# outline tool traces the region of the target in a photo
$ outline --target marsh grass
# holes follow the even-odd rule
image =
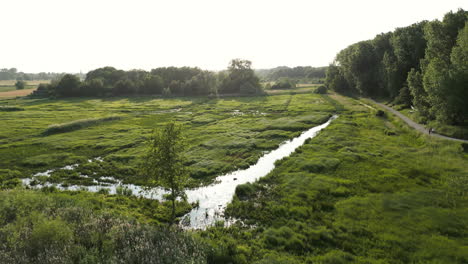
[[[224,253],[234,260],[248,259],[252,262],[274,263],[286,258],[288,263],[295,261],[299,263],[463,263],[468,261],[466,253],[468,222],[468,198],[466,194],[468,187],[468,156],[461,144],[427,137],[413,130],[400,120],[390,115],[376,116],[377,110],[361,105],[359,100],[332,94],[328,97],[342,106],[340,117],[313,139],[308,141],[289,157],[277,162],[274,170],[256,183],[238,186],[235,197],[226,210],[226,214],[242,220],[243,224],[254,228],[232,227],[227,231],[216,228],[207,231],[203,235],[216,237],[216,241],[225,241],[222,246],[233,247],[231,253]]]
[[[93,172],[95,177],[112,176],[126,183],[147,184],[138,173],[140,159],[145,150],[145,142],[153,130],[171,121],[183,123],[188,145],[187,155],[191,187],[211,183],[218,175],[254,164],[265,152],[275,149],[283,142],[299,135],[301,131],[306,130],[323,122],[336,109],[318,95],[313,94],[311,87],[310,93],[263,96],[214,98],[190,97],[165,98],[153,97],[77,98],[55,100],[47,99],[18,99],[0,100],[0,104],[13,104],[26,110],[24,111],[6,112],[0,116],[0,167],[14,167],[25,175],[70,165],[69,161],[78,157],[79,165],[76,170],[86,176]],[[104,162],[87,163],[86,160],[101,156]],[[123,117],[114,121],[101,121],[110,115]],[[60,154],[72,159],[59,158]],[[64,176],[64,182],[72,179]],[[50,128],[50,124],[60,124]]]
[[[0,106],[0,112],[5,112],[20,111],[24,111],[24,108],[15,106]]]
[[[46,130],[41,133],[46,136],[60,133],[64,133],[73,131],[85,128],[92,126],[95,126],[105,122],[113,121],[122,119],[122,117],[120,116],[108,116],[110,117],[97,118],[83,119],[72,121],[67,123],[57,124],[50,125]]]

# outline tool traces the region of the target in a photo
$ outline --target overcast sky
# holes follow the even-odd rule
[[[338,51],[355,42],[372,38],[377,34],[385,32],[423,20],[441,19],[446,12],[460,8],[468,9],[468,0],[393,0],[389,1],[369,0],[267,0],[167,0],[161,1],[149,0],[1,0],[0,22],[2,26],[2,38],[0,42],[0,68],[15,67],[24,72],[85,72],[103,66],[112,66],[122,69],[149,69],[164,66],[195,66],[211,70],[225,69],[231,58],[251,59],[254,68],[270,68],[282,65],[289,66],[324,66],[331,62]]]

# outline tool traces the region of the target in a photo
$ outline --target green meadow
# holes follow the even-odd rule
[[[339,118],[317,136],[305,144],[289,157],[278,162],[273,172],[256,182],[238,186],[235,197],[227,209],[227,215],[242,220],[242,224],[228,229],[217,227],[199,234],[208,241],[212,241],[221,259],[235,263],[466,263],[468,259],[468,195],[468,157],[466,145],[429,138],[410,129],[400,120],[386,114],[382,117],[376,116],[375,106],[364,105],[355,99],[335,95],[328,98],[343,108]]]
[[[42,262],[54,258],[60,263],[116,263],[118,258],[129,262],[159,260],[168,247],[172,249],[166,256],[169,263],[468,263],[468,181],[468,147],[464,144],[431,138],[417,133],[391,114],[377,115],[378,107],[368,102],[335,94],[321,95],[307,93],[284,92],[256,97],[229,97],[213,99],[194,97],[181,98],[137,97],[102,99],[90,98],[50,100],[46,99],[14,99],[0,101],[2,107],[10,109],[0,112],[0,164],[4,189],[12,177],[28,177],[34,173],[73,164],[80,164],[75,170],[57,170],[48,178],[38,176],[38,181],[57,183],[90,185],[94,177],[113,176],[127,183],[148,184],[147,180],[139,173],[140,159],[145,150],[145,142],[152,132],[172,119],[184,124],[191,187],[211,183],[216,175],[251,165],[265,152],[275,148],[282,142],[326,120],[334,113],[340,115],[328,127],[289,156],[277,162],[274,170],[259,181],[238,186],[232,202],[228,205],[225,214],[239,221],[229,227],[224,227],[222,221],[206,230],[183,231],[164,228],[170,217],[170,202],[138,198],[123,190],[112,196],[105,190],[95,193],[80,191],[59,191],[53,187],[37,190],[14,189],[1,191],[0,196],[0,257],[12,263]],[[179,200],[176,213],[179,218],[196,206]],[[82,178],[78,174],[87,174],[92,178]]]
[[[86,179],[78,183],[74,174],[81,173],[95,177],[112,176],[128,183],[147,184],[146,180],[139,173],[140,158],[145,151],[146,140],[154,130],[163,126],[169,121],[175,121],[184,125],[184,132],[188,146],[187,151],[187,165],[190,169],[190,186],[210,183],[215,176],[240,168],[245,168],[254,163],[266,151],[274,149],[282,142],[298,135],[303,131],[327,120],[336,109],[322,97],[311,93],[305,94],[290,94],[250,97],[229,97],[214,99],[198,97],[177,98],[143,97],[101,99],[62,99],[58,100],[34,99],[1,100],[0,104],[5,111],[0,112],[0,167],[19,171],[26,177],[38,172],[73,164],[80,164],[76,170],[57,170],[49,180],[56,183],[76,180],[72,183],[90,184]],[[87,160],[102,156],[103,161],[88,162]]]

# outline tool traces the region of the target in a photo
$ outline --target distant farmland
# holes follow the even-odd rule
[[[20,90],[15,90],[1,91],[3,87],[0,87],[0,98],[9,98],[22,96],[26,96],[32,93],[37,88],[32,88]]]
[[[21,90],[16,90],[15,84],[17,80],[0,80],[0,98],[8,98],[21,96],[25,96],[30,94],[36,89],[39,84],[44,83],[50,83],[50,80],[43,80],[25,81],[26,85],[25,89]]]

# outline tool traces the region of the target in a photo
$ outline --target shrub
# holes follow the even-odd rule
[[[18,80],[15,84],[15,86],[17,90],[21,90],[25,88],[26,84],[24,81],[20,80]]]
[[[376,112],[376,116],[379,117],[385,117],[386,115],[386,114],[383,110],[379,110]]]
[[[314,92],[314,93],[319,94],[326,94],[327,92],[327,87],[323,85],[319,86]]]

